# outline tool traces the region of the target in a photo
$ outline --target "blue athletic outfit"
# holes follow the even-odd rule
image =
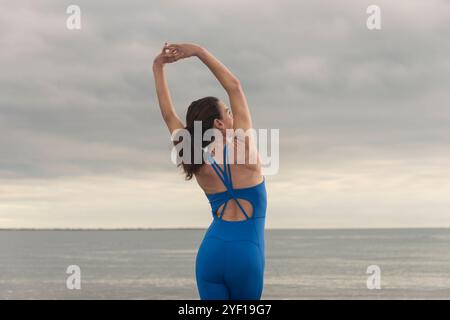
[[[198,292],[201,300],[259,300],[262,293],[265,262],[264,239],[264,233],[267,199],[265,184],[265,179],[260,183],[250,187],[233,189],[230,169],[230,165],[226,163],[227,157],[227,144],[224,146],[224,169],[220,168],[208,152],[208,158],[215,171],[226,187],[226,191],[210,194],[204,192],[210,203],[212,210],[213,219],[203,238],[196,257],[195,269]],[[228,201],[234,199],[247,220],[227,221],[222,219]],[[253,207],[253,214],[250,218],[236,199],[244,199],[250,202]],[[219,217],[215,214],[223,203],[224,205]]]

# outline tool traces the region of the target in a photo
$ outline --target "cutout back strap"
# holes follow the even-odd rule
[[[227,190],[230,195],[235,201],[242,212],[248,221],[249,218],[245,211],[237,199],[234,193],[232,185],[230,165],[226,162],[228,157],[227,150],[228,145],[225,144],[224,151],[224,169],[223,171],[209,153],[207,153],[208,159],[211,163],[212,167],[223,183],[227,189]],[[221,220],[227,204],[230,199],[227,199],[222,210],[220,216]]]

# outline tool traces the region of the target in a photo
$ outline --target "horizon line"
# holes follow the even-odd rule
[[[136,227],[137,228],[0,228],[0,231],[158,231],[181,230],[206,230],[206,227],[160,227],[156,228],[144,227],[140,228]],[[301,228],[265,228],[265,230],[387,230],[407,230],[430,229],[450,229],[450,227],[312,227],[310,228],[306,227]]]

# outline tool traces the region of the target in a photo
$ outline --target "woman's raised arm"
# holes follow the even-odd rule
[[[178,60],[174,55],[172,51],[167,50],[167,46],[164,46],[162,52],[154,59],[153,64],[153,71],[156,89],[160,110],[163,118],[171,134],[176,130],[184,127],[183,123],[176,113],[173,103],[171,98],[169,89],[164,71],[164,65]]]
[[[233,114],[235,130],[239,128],[246,130],[252,127],[252,121],[246,98],[239,79],[233,75],[231,71],[206,49],[198,45],[187,43],[183,43],[181,44],[169,44],[167,48],[173,49],[175,59],[185,58],[191,56],[197,56],[211,71],[218,80],[228,94],[230,104]]]

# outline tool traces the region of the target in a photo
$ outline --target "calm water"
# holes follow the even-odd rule
[[[205,230],[149,230],[143,231],[0,231],[0,299],[57,299],[198,299],[195,278],[195,256]],[[379,229],[375,230],[266,230],[266,266],[263,299],[367,299],[418,299],[427,298],[450,299],[450,229]],[[67,290],[66,285],[66,268],[70,265],[78,265],[81,269],[81,290]],[[366,285],[367,275],[366,270],[369,265],[378,265],[381,269],[381,290],[369,290]]]

